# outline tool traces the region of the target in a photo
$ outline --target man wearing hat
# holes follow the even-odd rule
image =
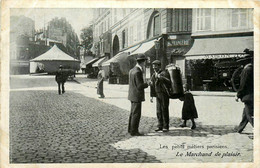
[[[253,79],[254,75],[253,70],[253,58],[249,56],[238,61],[239,62],[244,66],[240,76],[240,84],[239,88],[237,92],[237,96],[236,101],[238,101],[238,99],[241,99],[245,106],[243,112],[242,119],[238,127],[235,128],[235,131],[239,133],[241,133],[246,126],[248,122],[253,126],[254,126],[254,120],[253,118],[254,114],[253,108],[254,110],[254,89],[253,85],[254,85]]]
[[[154,68],[154,73],[151,78],[151,82],[150,87],[151,87],[151,91],[150,93],[151,97],[150,101],[153,102],[153,97],[156,97],[156,104],[158,124],[156,131],[155,129],[156,133],[158,131],[168,132],[169,128],[169,97],[167,93],[167,87],[170,87],[171,83],[170,78],[170,74],[167,72],[169,71],[161,70],[161,62],[158,60],[156,60],[152,62],[153,70]]]
[[[141,136],[144,134],[140,134],[138,129],[141,116],[141,108],[142,103],[145,99],[144,89],[148,87],[148,84],[144,82],[143,76],[144,70],[145,72],[146,61],[147,59],[144,54],[138,54],[136,58],[137,63],[135,67],[130,70],[129,75],[129,85],[128,98],[131,102],[131,110],[129,119],[128,132],[132,136]]]
[[[62,94],[65,93],[64,83],[65,83],[67,79],[67,75],[66,74],[63,70],[63,66],[61,65],[60,64],[59,69],[56,74],[55,79],[58,84],[58,93],[61,94],[61,86],[62,88]]]

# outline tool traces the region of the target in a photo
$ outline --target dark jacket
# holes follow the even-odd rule
[[[56,73],[55,79],[57,83],[65,83],[68,77],[67,73],[63,70],[61,69],[59,69]]]
[[[134,68],[130,70],[129,75],[129,83],[128,100],[129,100],[133,102],[140,102],[145,100],[145,98],[144,89],[148,87],[148,84],[146,83],[144,83],[143,76],[142,72],[140,68],[135,66]]]
[[[254,88],[253,87],[253,65],[251,64],[247,64],[242,71],[240,80],[240,84],[239,88],[237,92],[237,97],[241,99],[242,102],[253,101],[253,92]]]
[[[161,78],[157,78],[155,77],[155,73],[152,75],[151,80],[151,89],[150,96],[152,97],[156,97],[156,94],[161,93],[163,93],[167,95],[166,88],[167,87],[171,87],[170,74],[166,71],[161,70],[157,73],[160,74]]]

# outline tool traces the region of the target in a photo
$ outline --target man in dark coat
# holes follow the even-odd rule
[[[61,94],[61,86],[62,88],[62,94],[65,93],[64,83],[67,81],[67,77],[68,77],[66,72],[63,70],[63,66],[61,65],[60,64],[59,69],[56,74],[55,79],[58,84],[58,93]]]
[[[153,97],[156,97],[156,107],[158,123],[157,127],[159,127],[155,130],[156,132],[159,131],[168,132],[169,130],[169,96],[168,96],[166,88],[171,86],[170,76],[168,72],[169,71],[161,70],[161,62],[158,60],[156,60],[152,62],[153,70],[154,68],[154,73],[151,78],[151,84],[150,82],[151,90],[150,94],[151,98],[150,101],[153,102]]]
[[[249,121],[251,125],[254,126],[254,121],[253,116],[254,116],[253,112],[254,106],[254,98],[253,77],[253,66],[252,62],[245,65],[245,66],[242,71],[241,76],[240,84],[239,88],[237,92],[237,97],[236,101],[238,101],[238,99],[241,99],[245,106],[243,111],[242,120],[237,128],[235,128],[235,131],[238,131],[236,132],[241,133],[246,126]]]
[[[144,134],[140,134],[138,129],[141,116],[141,108],[142,103],[145,99],[144,89],[148,87],[148,84],[144,82],[143,75],[144,74],[146,61],[147,59],[144,54],[139,54],[136,59],[137,63],[135,67],[129,71],[129,85],[128,98],[131,102],[131,110],[129,119],[128,132],[133,136],[140,136]]]

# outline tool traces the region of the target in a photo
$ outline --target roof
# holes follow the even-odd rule
[[[142,43],[140,47],[130,54],[131,55],[138,54],[142,54],[148,51],[153,47],[155,46],[155,41],[158,41],[162,38],[157,39],[159,40],[155,39],[147,42]]]
[[[191,49],[184,55],[189,56],[200,56],[218,54],[239,54],[244,53],[244,51],[246,48],[253,49],[253,36],[244,36],[242,37],[233,37],[213,38],[209,38],[195,39],[195,41]]]
[[[101,58],[93,64],[92,63],[92,67],[96,67],[100,66],[103,62],[107,60],[107,57],[102,57],[104,58]]]
[[[116,55],[107,61],[103,63],[102,62],[102,66],[106,66],[110,65],[110,63],[114,62],[118,62],[125,61],[126,60],[128,55],[135,51],[136,49],[140,47],[140,45],[136,45],[138,46],[135,46],[121,52],[120,52]]]
[[[36,61],[34,62],[41,61],[55,61],[59,60],[68,61],[75,61],[79,62],[80,61],[76,59],[65,53],[61,50],[60,50],[55,44],[52,48],[43,54],[29,61]]]

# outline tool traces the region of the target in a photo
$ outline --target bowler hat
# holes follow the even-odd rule
[[[154,64],[161,65],[161,62],[158,60],[156,60],[151,63]]]
[[[138,54],[136,57],[136,59],[137,61],[142,60],[147,60],[146,56],[143,54]]]

